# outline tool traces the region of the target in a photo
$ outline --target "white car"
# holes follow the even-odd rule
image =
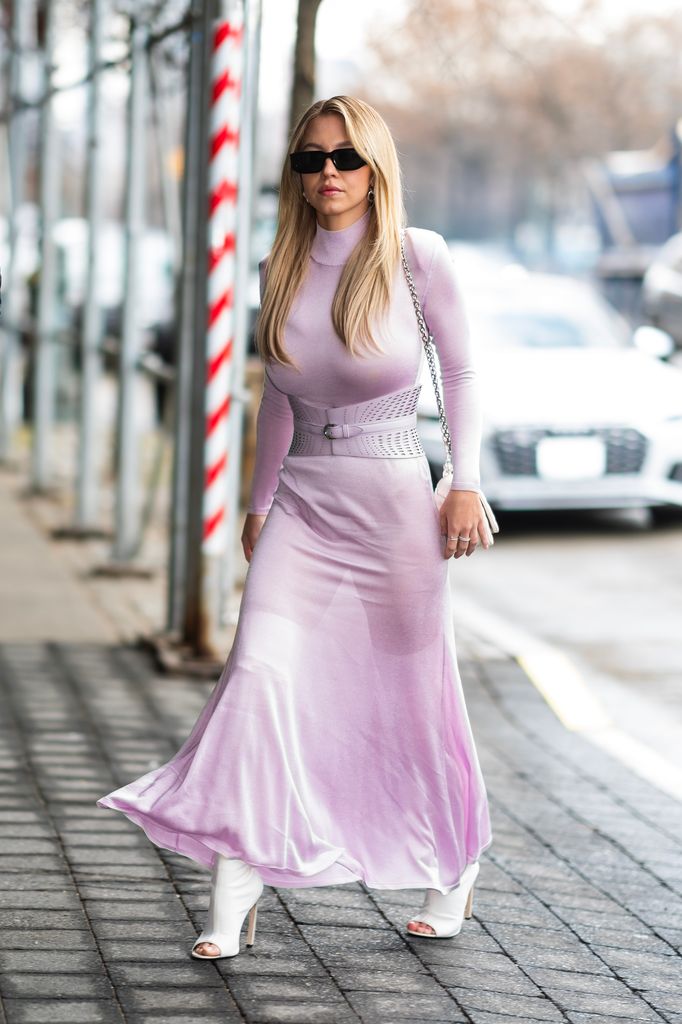
[[[631,507],[682,506],[682,370],[656,358],[671,352],[671,338],[652,327],[641,328],[633,334],[621,316],[585,281],[524,271],[516,266],[507,278],[503,272],[463,290],[473,341],[484,410],[484,426],[481,453],[481,484],[491,505],[501,510],[584,509],[618,509]],[[444,456],[433,389],[425,361],[418,412],[420,434],[433,474],[440,476]]]
[[[660,250],[645,273],[642,284],[642,303],[644,311],[650,319],[652,323],[668,332],[675,340],[678,347],[682,348],[682,233],[678,233],[670,238]]]

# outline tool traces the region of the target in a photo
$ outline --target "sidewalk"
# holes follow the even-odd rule
[[[412,1022],[494,1024],[546,1021],[603,1024],[631,1021],[682,1023],[682,820],[679,803],[633,774],[604,752],[562,726],[512,658],[459,642],[459,665],[491,805],[494,841],[482,858],[472,917],[455,940],[409,939],[401,925],[420,903],[419,892],[376,892],[356,885],[304,890],[264,890],[255,947],[234,959],[207,964],[190,959],[188,949],[202,925],[208,898],[208,873],[181,857],[156,849],[126,818],[94,808],[94,799],[167,759],[183,741],[214,683],[162,677],[130,640],[134,612],[123,582],[83,579],[74,547],[49,541],[31,504],[15,497],[24,480],[0,469],[0,773],[0,911],[0,1020],[10,1024],[124,1022],[323,1024]]]

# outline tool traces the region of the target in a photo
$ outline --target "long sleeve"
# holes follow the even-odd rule
[[[284,457],[289,449],[293,433],[293,415],[287,395],[276,387],[269,376],[266,368],[262,394],[256,424],[256,449],[250,501],[247,509],[248,513],[265,514],[269,511],[278,481],[279,472]],[[259,264],[260,292],[262,300],[265,277],[265,257]]]
[[[445,412],[452,440],[453,479],[451,489],[480,490],[480,452],[482,429],[482,406],[469,327],[451,256],[444,238],[435,232],[428,232],[436,238],[422,302],[424,316],[433,335],[441,371]]]

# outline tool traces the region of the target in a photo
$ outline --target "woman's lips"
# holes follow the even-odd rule
[[[340,194],[341,190],[333,188],[329,189],[324,189],[320,190],[322,195]]]

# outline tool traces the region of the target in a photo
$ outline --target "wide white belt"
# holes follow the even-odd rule
[[[336,407],[316,406],[289,395],[289,399],[294,415],[294,430],[289,455],[348,455],[401,458],[418,456],[424,454],[417,430],[416,406],[421,385],[416,385],[348,406]]]

